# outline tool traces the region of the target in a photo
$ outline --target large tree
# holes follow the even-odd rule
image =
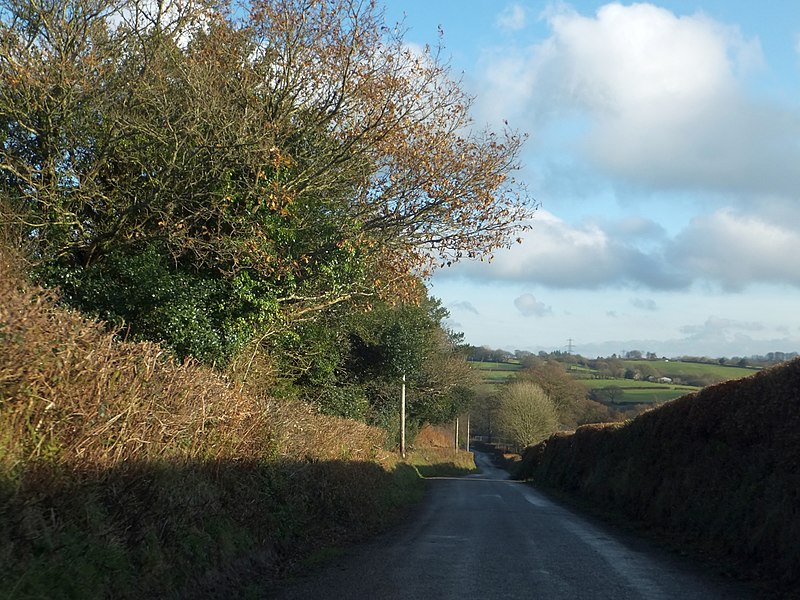
[[[407,303],[396,307],[382,302],[367,314],[351,314],[344,329],[347,333],[347,357],[340,370],[338,380],[346,382],[357,382],[368,398],[370,419],[379,424],[399,423],[397,416],[401,379],[406,378],[409,422],[416,426],[426,422],[435,424],[450,421],[466,409],[471,399],[471,388],[479,383],[476,373],[468,364],[458,344],[459,338],[447,330],[443,322],[448,313],[437,299],[428,297],[422,289],[422,300],[418,304]]]
[[[570,374],[563,363],[553,360],[545,360],[538,358],[533,358],[527,361],[527,366],[517,374],[517,381],[530,382],[540,386],[551,400],[557,411],[560,426],[565,429],[571,429],[585,423],[600,422],[608,420],[608,412],[606,407],[588,398],[587,389]]]
[[[417,278],[463,257],[482,257],[513,241],[533,207],[512,177],[522,138],[511,131],[498,134],[473,128],[469,118],[470,101],[435,50],[418,51],[404,43],[401,27],[386,23],[375,3],[358,0],[248,0],[242,4],[96,0],[4,0],[0,6],[0,171],[3,198],[24,228],[43,279],[59,284],[68,300],[81,307],[127,323],[132,335],[165,340],[183,354],[225,363],[249,342],[313,317],[333,305],[361,297],[412,294]]]
[[[537,443],[543,440],[559,429],[557,408],[551,399],[541,386],[528,381],[515,381],[504,385],[499,392],[498,429],[505,438],[511,441],[520,449]]]

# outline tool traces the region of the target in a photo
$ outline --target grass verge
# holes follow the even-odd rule
[[[413,467],[421,478],[444,477],[457,477],[477,472],[479,468],[475,465],[473,453],[459,450],[438,448],[419,448],[409,453],[406,462]]]

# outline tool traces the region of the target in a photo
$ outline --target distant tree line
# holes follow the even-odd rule
[[[502,349],[496,349],[486,346],[475,346],[469,345],[467,349],[469,360],[475,361],[498,362],[518,362],[522,364],[535,358],[555,360],[567,364],[579,364],[587,366],[591,360],[602,361],[642,360],[653,361],[673,360],[677,361],[745,367],[760,367],[772,365],[794,359],[798,356],[798,352],[770,352],[764,355],[753,355],[745,357],[738,356],[713,358],[705,356],[686,355],[670,357],[660,356],[653,352],[645,352],[638,350],[630,350],[620,354],[614,353],[607,357],[598,357],[594,359],[588,359],[578,354],[573,354],[563,351],[554,351],[550,352],[540,351],[536,353],[522,350],[509,351]]]

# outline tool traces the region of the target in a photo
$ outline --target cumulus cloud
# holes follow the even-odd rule
[[[728,292],[739,292],[754,284],[779,284],[800,288],[800,261],[794,260],[800,244],[800,232],[794,220],[776,221],[729,208],[724,208],[710,214],[695,217],[674,237],[668,236],[659,225],[644,219],[625,218],[617,221],[594,221],[572,225],[545,211],[538,213],[531,231],[524,235],[523,244],[506,251],[498,251],[492,263],[463,263],[440,275],[444,277],[456,275],[482,281],[504,281],[538,285],[554,289],[577,289],[642,288],[655,291],[686,290],[694,284],[713,284]],[[645,310],[658,309],[654,300],[634,296],[630,301],[632,306]]]
[[[552,313],[552,308],[539,301],[533,295],[528,293],[520,296],[513,301],[516,307],[522,315],[527,317],[536,316],[538,317],[545,316]]]
[[[526,26],[527,14],[523,6],[515,3],[507,6],[500,12],[496,19],[496,26],[501,29],[507,31],[517,31],[522,29]]]
[[[540,209],[522,246],[497,254],[493,264],[460,265],[451,273],[482,280],[502,280],[559,289],[643,288],[650,290],[688,290],[692,284],[715,284],[732,293],[756,283],[800,285],[800,262],[792,260],[800,244],[800,217],[796,190],[800,189],[800,109],[748,91],[749,76],[766,66],[759,40],[744,35],[738,27],[724,24],[701,13],[681,15],[648,3],[609,3],[587,16],[562,3],[554,3],[541,16],[550,33],[526,48],[509,41],[483,54],[483,114],[508,116],[531,132],[549,158],[540,160],[532,188],[549,190],[551,198],[608,200],[597,192],[603,186],[629,213],[645,198],[680,199],[673,212],[660,210],[669,234],[657,219],[633,214],[568,222]],[[513,3],[502,14],[512,15]]]
[[[669,252],[680,268],[696,277],[716,282],[729,291],[741,290],[753,282],[784,283],[800,286],[800,262],[793,260],[800,245],[800,232],[777,223],[767,221],[729,209],[723,209],[711,215],[695,218],[686,230],[679,235],[671,245]]]
[[[684,17],[650,4],[612,4],[601,7],[594,16],[584,16],[562,4],[544,14],[552,34],[547,39],[529,48],[499,47],[484,57],[487,111],[514,117],[524,115],[537,131],[549,124],[584,123],[574,135],[585,156],[607,174],[636,182],[668,188],[674,187],[788,193],[800,186],[800,172],[794,167],[800,160],[800,114],[763,100],[747,96],[745,85],[748,74],[764,65],[759,39],[747,39],[738,28],[722,24],[700,13]]]
[[[593,289],[604,287],[626,285],[643,285],[656,289],[673,289],[685,287],[690,281],[669,270],[658,251],[645,252],[623,236],[612,236],[597,223],[586,223],[579,226],[572,226],[544,210],[538,212],[531,231],[525,235],[524,243],[506,252],[498,252],[493,263],[465,263],[459,265],[452,273],[474,277],[533,283],[556,288]]]

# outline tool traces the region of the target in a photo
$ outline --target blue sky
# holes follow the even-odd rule
[[[463,263],[435,274],[429,288],[450,310],[452,327],[465,333],[468,343],[512,350],[565,350],[571,338],[574,351],[590,357],[637,349],[664,355],[746,356],[774,351],[800,351],[800,3],[792,1],[703,0],[632,3],[459,0],[388,0],[385,4],[390,22],[405,18],[408,44],[436,44],[440,26],[452,68],[475,99],[473,114],[477,125],[508,123],[529,135],[518,174],[540,206],[522,245],[498,254],[492,263]]]

